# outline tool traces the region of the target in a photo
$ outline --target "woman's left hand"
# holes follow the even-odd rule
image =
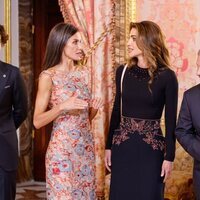
[[[95,98],[93,99],[92,99],[91,103],[91,107],[97,110],[102,107],[103,107],[103,100],[100,98]]]
[[[165,160],[164,160],[162,165],[161,176],[161,177],[165,177],[164,178],[163,182],[166,182],[167,179],[170,175],[172,170],[173,162]]]

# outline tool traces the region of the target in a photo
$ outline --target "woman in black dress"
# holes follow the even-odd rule
[[[149,21],[142,21],[142,22],[130,24],[130,35],[128,43],[128,52],[130,58],[127,67],[123,65],[118,68],[116,72],[116,95],[111,119],[110,126],[106,148],[105,159],[106,168],[111,172],[110,200],[160,200],[164,199],[164,183],[170,174],[172,169],[172,165],[175,155],[175,136],[174,132],[176,123],[177,106],[178,86],[176,75],[169,67],[169,53],[164,42],[164,37],[159,26],[153,22]],[[160,126],[160,119],[165,106],[165,138],[163,135]]]

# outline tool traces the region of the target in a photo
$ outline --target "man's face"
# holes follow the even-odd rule
[[[197,76],[199,76],[200,78],[200,51],[198,54],[196,63],[197,67]]]

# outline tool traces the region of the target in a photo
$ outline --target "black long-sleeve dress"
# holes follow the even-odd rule
[[[106,149],[111,149],[112,154],[111,161],[112,162],[111,171],[110,200],[160,200],[164,198],[164,188],[163,179],[160,175],[163,160],[173,161],[175,156],[175,136],[174,132],[176,124],[178,86],[177,79],[174,72],[168,68],[158,67],[153,83],[149,87],[148,82],[150,78],[147,69],[145,69],[135,66],[126,69],[123,80],[122,93],[122,116],[120,112],[121,91],[120,87],[121,76],[124,66],[120,66],[117,70],[116,75],[116,95],[112,113],[109,132],[106,147]],[[165,120],[166,130],[165,137],[163,137],[160,127],[160,119],[165,106]]]

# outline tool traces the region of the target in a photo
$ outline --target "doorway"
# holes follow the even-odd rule
[[[35,82],[34,83],[34,89],[33,102],[35,102],[35,98],[36,96],[38,79],[39,75],[42,70],[42,63],[45,51],[47,41],[49,33],[53,26],[60,22],[64,21],[58,4],[58,0],[33,0],[33,13],[34,35],[34,78]],[[34,180],[39,181],[45,181],[45,155],[48,145],[50,138],[52,124],[50,124],[38,130],[35,130],[34,134],[33,145],[33,172]]]

